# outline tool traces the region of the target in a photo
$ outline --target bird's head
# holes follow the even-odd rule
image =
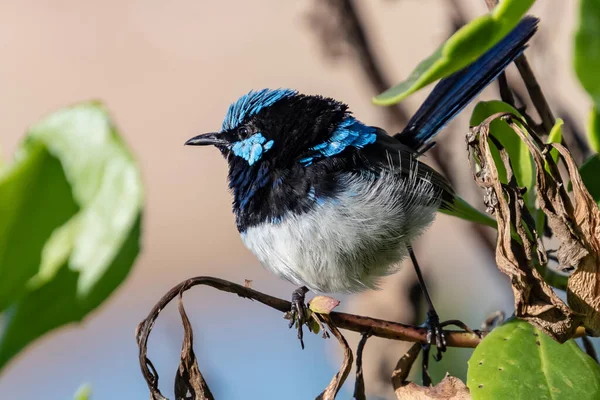
[[[199,135],[187,141],[186,145],[200,146],[213,145],[219,149],[229,163],[229,185],[234,195],[233,207],[237,217],[238,228],[242,231],[248,225],[269,218],[276,220],[282,216],[285,210],[306,210],[314,200],[314,186],[310,181],[318,178],[320,172],[331,168],[339,162],[338,155],[347,149],[359,149],[376,140],[375,128],[366,126],[353,118],[345,104],[326,97],[304,95],[289,89],[265,89],[258,91],[252,91],[241,97],[229,107],[220,131]],[[353,151],[344,152],[352,157]]]
[[[348,145],[352,145],[358,135],[354,132],[370,134],[369,128],[361,124],[351,116],[346,105],[330,98],[304,95],[290,89],[265,89],[249,92],[230,105],[221,128],[219,132],[202,134],[188,140],[185,144],[195,146],[212,145],[218,148],[227,159],[231,168],[257,167],[266,162],[273,168],[285,168],[298,163],[305,163],[326,152],[334,154]],[[344,131],[336,142],[335,132],[345,128],[353,134]],[[375,139],[374,137],[361,135],[358,141]]]

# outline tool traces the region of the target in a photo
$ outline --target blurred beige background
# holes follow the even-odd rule
[[[96,97],[106,103],[142,168],[146,189],[143,251],[129,279],[105,305],[82,324],[61,329],[39,341],[10,365],[0,378],[0,398],[68,399],[80,383],[91,382],[96,398],[148,398],[137,364],[133,329],[163,293],[179,281],[194,275],[213,275],[240,282],[252,278],[254,287],[287,298],[293,287],[267,274],[242,244],[234,225],[226,183],[226,165],[216,150],[182,147],[185,140],[198,133],[218,129],[229,103],[248,90],[266,87],[291,87],[307,93],[319,93],[345,101],[362,121],[398,132],[402,127],[390,125],[369,99],[375,94],[351,56],[332,61],[323,55],[320,38],[306,21],[318,1],[259,0],[230,2],[194,0],[19,1],[0,1],[0,124],[2,156],[8,160],[30,124],[58,107]],[[322,367],[309,387],[287,397],[316,395],[329,380],[338,363],[334,343],[311,338],[303,353],[277,313],[264,311],[260,307],[204,288],[188,295],[188,310],[194,322],[209,382],[223,398],[237,398],[235,386],[244,385],[250,398],[282,398],[259,382],[274,381],[280,369],[283,393],[293,374],[304,374],[315,358]],[[496,272],[488,252],[478,247],[467,224],[442,215],[416,247],[442,318],[460,318],[476,327],[487,314],[500,308],[511,313],[512,301],[508,282]],[[451,33],[451,0],[374,0],[357,2],[387,72],[398,82]],[[543,22],[528,54],[552,105],[558,103],[583,122],[588,103],[571,70],[571,41],[577,1],[544,0],[531,10]],[[384,282],[383,290],[343,300],[342,309],[388,319],[410,321],[412,317],[405,291],[415,277],[409,266]],[[368,390],[386,398],[392,395],[384,380],[403,351],[400,344],[375,339],[368,343],[366,353]],[[162,386],[169,392],[179,349],[180,331],[174,310],[156,328],[154,340]],[[478,205],[479,193],[471,187],[462,138],[468,127],[468,109],[444,134],[451,137],[443,146],[458,177],[458,190]],[[483,0],[459,1],[468,19],[486,12]],[[412,113],[428,90],[408,98],[406,106]],[[249,381],[228,374],[235,364]],[[497,97],[495,87],[484,93],[484,98]],[[254,367],[257,358],[266,362]]]

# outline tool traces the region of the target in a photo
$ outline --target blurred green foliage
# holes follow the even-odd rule
[[[600,64],[600,2],[597,0],[580,0],[579,21],[579,25],[575,35],[574,52],[574,65],[575,71],[583,87],[590,95],[594,103],[589,115],[588,132],[589,142],[594,151],[600,151],[600,127],[598,121],[598,114],[600,110]]]
[[[88,313],[100,305],[126,278],[139,252],[140,230],[143,195],[140,173],[132,156],[126,148],[103,106],[96,102],[89,102],[57,111],[32,127],[15,155],[12,164],[0,171],[0,308],[4,321],[0,335],[0,370],[14,356],[30,343],[49,331],[70,322],[82,320]]]

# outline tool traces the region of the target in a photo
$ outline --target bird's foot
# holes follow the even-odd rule
[[[428,352],[432,344],[436,346],[437,352],[434,358],[436,361],[440,361],[442,358],[442,353],[446,351],[447,346],[447,342],[446,335],[443,329],[443,327],[448,324],[441,324],[437,314],[434,309],[427,312],[427,319],[423,325],[427,330],[426,343],[424,346]]]
[[[307,323],[308,315],[308,310],[305,303],[305,296],[309,289],[304,286],[297,289],[292,293],[289,328],[292,328],[296,323],[297,331],[297,336],[300,342],[302,349],[304,349],[303,334],[303,325]]]

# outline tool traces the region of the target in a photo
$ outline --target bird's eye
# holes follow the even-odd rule
[[[243,136],[247,136],[250,133],[248,128],[246,127],[241,127],[238,129],[238,133]]]

